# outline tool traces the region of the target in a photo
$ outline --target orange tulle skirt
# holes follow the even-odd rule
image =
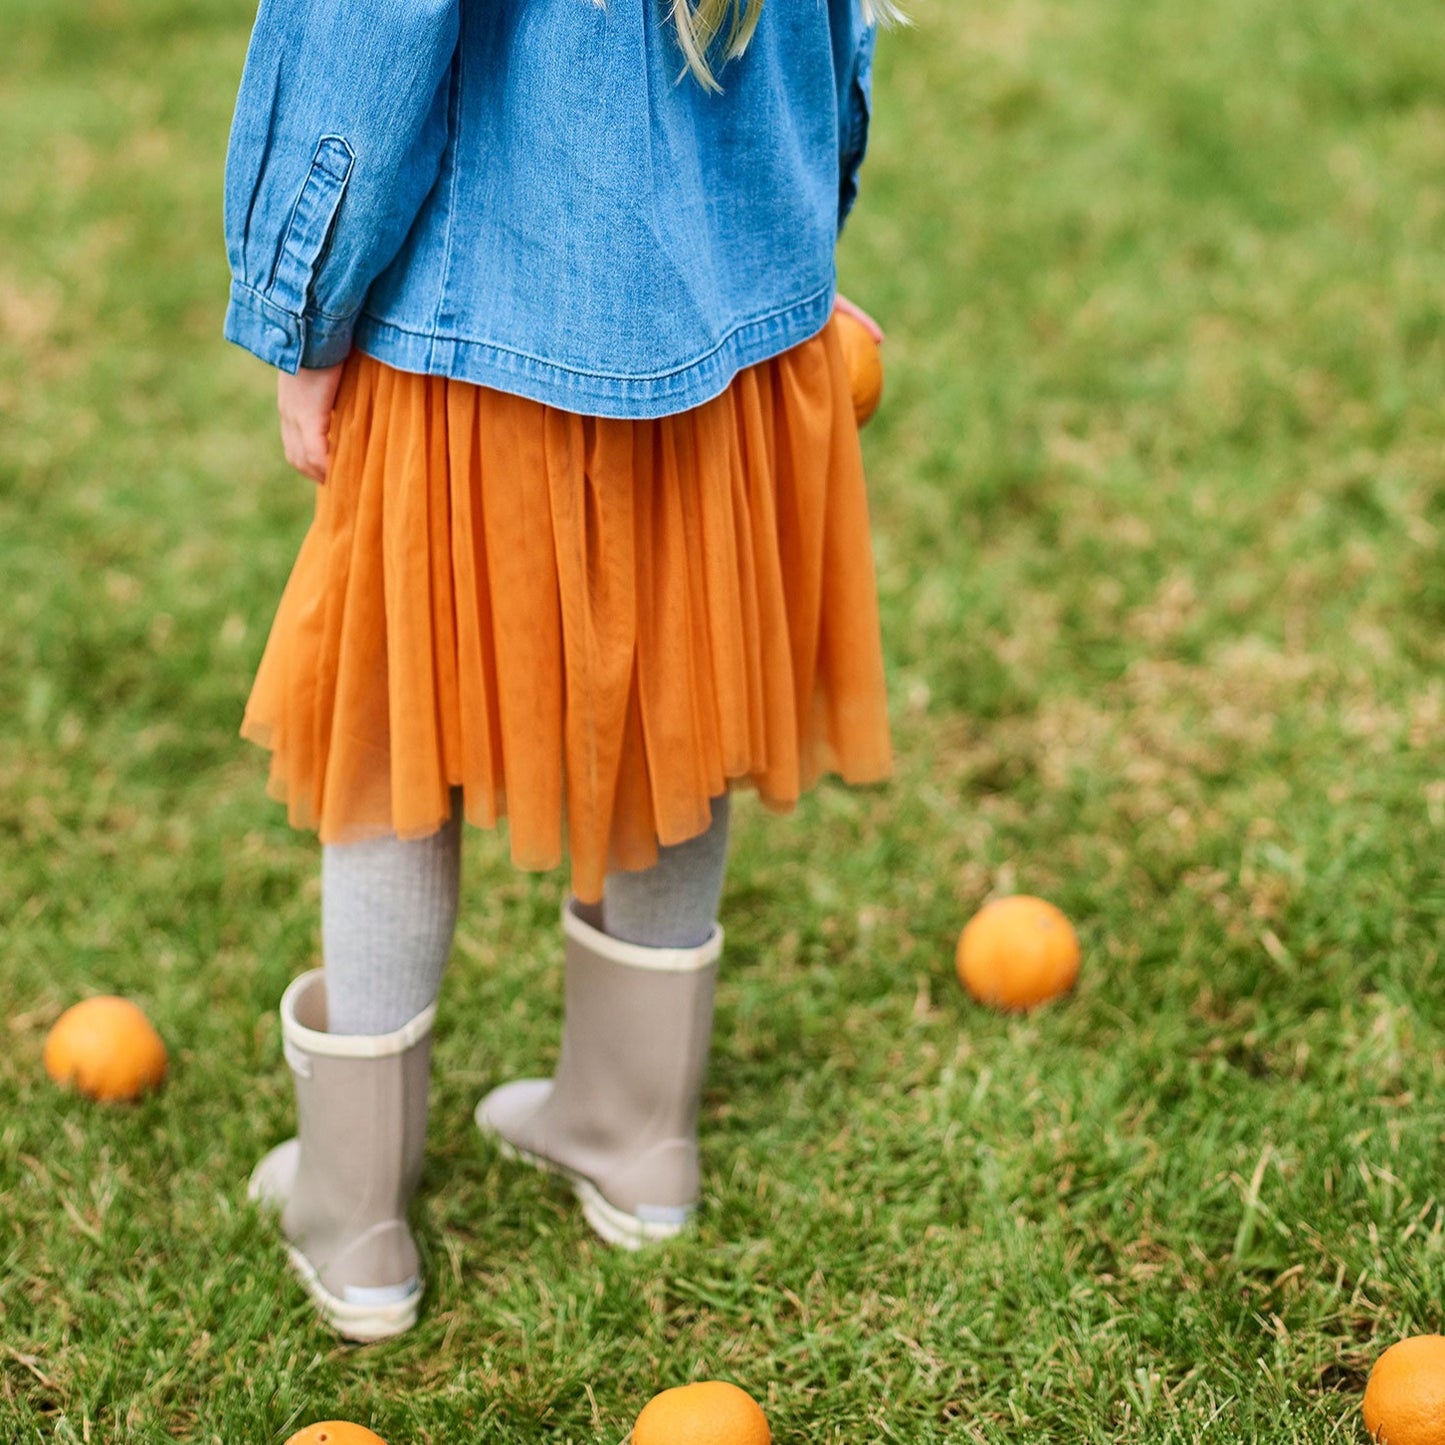
[[[845,365],[832,324],[814,339],[740,374],[720,398],[685,413],[646,422],[587,418],[474,384],[401,372],[357,352],[345,363],[334,413],[329,475],[281,602],[246,709],[242,734],[271,750],[270,789],[294,823],[337,843],[388,833],[420,838],[441,827],[460,788],[465,818],[486,827],[507,816],[513,862],[529,870],[555,867],[569,853],[575,895],[596,902],[608,870],[650,867],[660,844],[677,844],[707,829],[711,799],[735,785],[752,785],[769,807],[787,810],[825,770],[857,783],[880,781],[891,769],[875,582],[861,457]]]

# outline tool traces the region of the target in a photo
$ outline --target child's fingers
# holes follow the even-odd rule
[[[884,339],[884,333],[878,322],[858,305],[840,293],[835,298],[835,310],[851,316],[860,322],[876,342],[881,343]]]
[[[316,483],[324,483],[327,463],[327,438],[325,429],[306,425],[297,419],[283,416],[281,420],[281,434],[283,449],[287,462],[295,469]]]
[[[277,402],[283,446],[288,462],[296,469],[317,483],[323,483],[327,473],[329,427],[342,369],[340,363],[326,368],[302,368],[292,375],[280,370],[277,379]]]

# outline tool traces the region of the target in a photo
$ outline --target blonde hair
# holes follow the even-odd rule
[[[723,55],[724,61],[741,55],[754,35],[764,0],[670,0],[670,11],[688,68],[709,91],[720,89],[708,60],[708,53],[720,36],[726,34]],[[902,13],[895,0],[861,0],[864,19],[869,24],[896,22],[902,20]]]

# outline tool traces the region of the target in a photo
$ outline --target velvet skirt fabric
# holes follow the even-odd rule
[[[711,799],[733,786],[753,786],[767,806],[786,810],[826,770],[857,784],[882,780],[892,768],[864,475],[846,368],[832,322],[820,335],[737,376],[725,394],[688,412],[644,422],[585,417],[470,383],[398,371],[358,352],[345,363],[333,418],[329,473],[274,622],[246,709],[242,733],[271,751],[269,791],[286,804],[291,822],[334,844],[387,833],[420,838],[441,827],[460,788],[466,819],[484,827],[507,817],[512,860],[525,869],[550,869],[570,855],[573,893],[595,903],[609,870],[650,867],[660,845],[677,844],[707,829]]]

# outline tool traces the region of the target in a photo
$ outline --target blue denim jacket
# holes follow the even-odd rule
[[[681,411],[722,392],[736,372],[816,334],[832,310],[837,232],[852,202],[867,135],[872,30],[862,22],[858,0],[768,0],[751,46],[719,71],[720,95],[688,76],[664,0],[282,0],[261,0],[237,102],[227,159],[224,220],[233,279],[225,335],[284,370],[332,365],[356,347],[400,369],[463,378],[587,414],[641,418]]]

